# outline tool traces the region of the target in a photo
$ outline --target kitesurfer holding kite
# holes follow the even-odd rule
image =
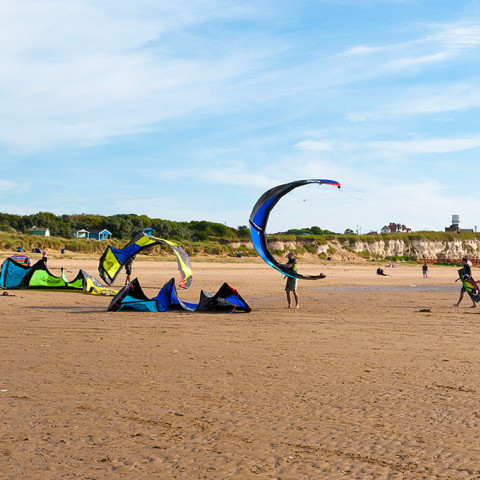
[[[46,246],[44,246],[41,255],[42,253],[42,259],[46,266],[47,262],[48,251]]]
[[[468,259],[464,257],[462,260],[463,266],[462,270],[463,270],[462,278],[458,278],[454,281],[457,282],[458,280],[472,278],[471,268],[472,264],[471,263]],[[463,299],[465,291],[467,290],[465,288],[462,284],[462,286],[459,299],[457,303],[452,306],[457,307],[459,307],[459,305]],[[476,303],[474,299],[470,296],[471,299],[473,304],[470,308],[476,308]]]
[[[295,308],[299,309],[299,298],[297,292],[297,285],[299,279],[287,276],[287,279],[285,288],[287,299],[287,304],[288,304],[287,308],[292,308],[292,304],[291,295],[293,294],[295,301]],[[287,256],[288,260],[286,266],[290,270],[293,272],[296,272],[297,266],[295,255],[290,251]]]

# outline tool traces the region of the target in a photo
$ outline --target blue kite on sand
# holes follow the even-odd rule
[[[180,299],[177,292],[174,278],[168,281],[162,288],[156,296],[152,298],[148,298],[143,291],[137,278],[135,278],[132,282],[126,285],[112,300],[107,311],[134,311],[157,312],[165,312],[173,310],[180,310],[192,312],[250,312],[251,308],[248,304],[238,292],[226,283],[222,285],[215,295],[202,290],[200,294],[200,299],[198,303],[185,302]]]

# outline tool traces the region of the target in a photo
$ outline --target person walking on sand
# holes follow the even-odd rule
[[[298,280],[299,279],[287,276],[287,279],[285,288],[287,299],[287,308],[292,308],[292,297],[291,299],[292,293],[295,300],[295,308],[298,309],[299,307],[299,299],[297,291]],[[296,272],[297,268],[296,259],[294,254],[291,252],[287,255],[288,259],[286,267],[293,272]]]
[[[46,266],[47,263],[47,259],[48,253],[46,246],[44,246],[42,250],[42,259]]]
[[[471,278],[472,274],[471,272],[471,268],[472,264],[471,263],[466,257],[462,258],[463,268],[462,267],[463,273],[462,272],[461,275],[463,279],[466,279]],[[465,288],[462,284],[462,286],[459,299],[457,303],[452,306],[457,307],[459,307],[460,304],[463,299],[465,291],[467,290]],[[471,297],[470,297],[472,301],[473,305],[472,304],[471,308],[476,308],[476,304],[475,300]],[[460,279],[461,281],[461,278],[458,278],[454,281],[456,282]]]
[[[424,262],[424,265],[422,267],[423,278],[425,279],[428,278],[428,267],[426,262]]]

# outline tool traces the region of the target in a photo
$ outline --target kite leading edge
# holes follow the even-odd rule
[[[300,180],[277,186],[264,193],[258,200],[253,209],[249,219],[250,227],[250,233],[253,245],[259,256],[269,265],[283,274],[290,277],[302,279],[313,280],[324,278],[324,274],[316,275],[303,275],[297,272],[293,272],[284,265],[280,264],[273,256],[268,248],[266,237],[266,227],[270,213],[275,206],[282,197],[294,189],[307,184],[316,184],[320,185],[324,184],[341,187],[340,183],[334,180],[318,179],[309,179],[305,180]]]

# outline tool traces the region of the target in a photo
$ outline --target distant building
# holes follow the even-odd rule
[[[33,235],[48,237],[50,236],[50,232],[49,228],[47,228],[37,227],[35,226],[30,229],[30,233]]]
[[[398,233],[405,232],[407,233],[411,232],[411,228],[409,228],[402,224],[392,223],[391,222],[388,226],[388,229],[389,227],[391,233]]]
[[[83,238],[85,239],[90,238],[90,232],[84,229],[80,229],[82,230],[79,230],[72,232],[73,237],[78,238]]]
[[[107,240],[112,238],[112,233],[110,232],[106,229],[96,229],[90,231],[89,238],[100,240]]]
[[[449,227],[445,227],[445,232],[454,232],[458,233],[463,232],[474,232],[474,230],[472,229],[461,229],[460,226],[460,217],[458,214],[454,214],[453,216],[452,214],[452,222],[450,226]]]
[[[411,232],[411,228],[409,228],[402,224],[392,223],[392,222],[387,226],[382,227],[381,232],[382,233],[407,233]]]
[[[458,214],[454,214],[453,216],[452,214],[452,222],[450,226],[449,227],[445,227],[445,232],[460,232],[460,217]]]
[[[474,232],[473,228],[460,228],[460,215],[452,215],[452,223],[449,227],[445,227],[445,231],[448,232],[453,232],[457,233],[464,232]]]

